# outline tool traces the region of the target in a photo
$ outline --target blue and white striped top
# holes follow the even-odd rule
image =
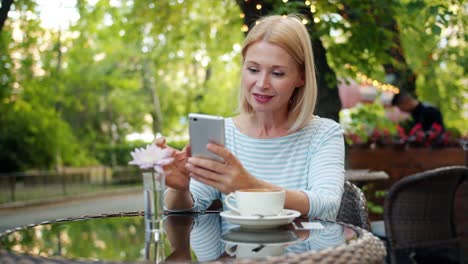
[[[249,137],[238,130],[230,117],[225,120],[225,145],[241,162],[247,171],[257,178],[287,189],[303,191],[309,198],[310,208],[308,216],[331,220],[335,220],[341,201],[344,182],[344,146],[343,131],[339,124],[332,120],[316,116],[304,128],[292,134],[276,138],[261,139]],[[195,201],[195,209],[204,210],[216,199],[224,200],[225,195],[214,188],[192,179],[190,184],[190,188]]]

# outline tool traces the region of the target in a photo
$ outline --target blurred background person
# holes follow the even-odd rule
[[[427,103],[419,101],[406,92],[401,92],[394,95],[392,101],[392,105],[398,107],[400,111],[405,112],[410,114],[412,118],[411,128],[420,123],[424,132],[432,130],[434,124],[437,124],[443,132],[445,129],[442,115],[440,111],[435,107]]]

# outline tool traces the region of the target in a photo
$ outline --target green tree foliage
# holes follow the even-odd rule
[[[420,99],[427,101],[440,108],[447,126],[458,129],[464,135],[468,135],[467,108],[468,104],[466,70],[466,54],[468,50],[466,43],[466,25],[468,24],[467,7],[466,3],[457,0],[449,1],[439,0],[437,1],[405,1],[405,8],[398,17],[401,27],[403,47],[408,55],[408,61],[418,75],[416,93]]]
[[[430,102],[441,109],[447,125],[456,128],[466,135],[468,131],[468,125],[466,121],[466,109],[468,101],[466,97],[466,60],[464,55],[467,49],[464,28],[467,22],[466,5],[461,1],[435,1],[405,0],[399,1],[370,0],[366,1],[315,1],[316,16],[321,19],[317,26],[327,49],[329,62],[338,75],[354,77],[353,68],[382,82],[395,84],[401,89],[415,93],[421,100]],[[356,67],[342,67],[348,64]]]
[[[56,92],[50,84],[55,83],[53,79],[42,77],[43,70],[39,68],[40,62],[39,55],[45,30],[40,27],[34,1],[18,1],[14,6],[13,10],[16,17],[6,24],[0,40],[1,49],[7,51],[0,56],[3,63],[1,70],[2,93],[0,107],[0,156],[0,172],[20,170],[35,168],[47,169],[59,164],[70,165],[86,164],[91,158],[85,158],[86,149],[80,149],[77,141],[68,124],[63,120],[57,112],[54,105]]]
[[[235,106],[235,101],[226,99],[236,95],[238,68],[238,52],[235,48],[241,38],[241,30],[231,30],[237,24],[240,29],[240,19],[234,16],[235,5],[221,2],[214,4],[209,1],[182,2],[168,1],[122,1],[116,4],[111,1],[98,1],[96,5],[91,5],[84,1],[78,1],[80,20],[70,29],[77,37],[70,40],[70,48],[64,56],[64,63],[68,65],[62,72],[66,77],[66,98],[74,98],[71,102],[63,108],[64,116],[91,149],[97,141],[106,144],[124,144],[126,135],[131,132],[142,131],[148,124],[145,119],[149,120],[154,133],[159,132],[167,136],[186,134],[186,124],[182,118],[192,111],[224,115],[231,115]]]
[[[191,111],[228,116],[232,116],[236,106],[240,67],[240,49],[243,38],[241,11],[238,1],[230,0],[210,1],[142,0],[76,0],[76,6],[68,6],[79,14],[79,20],[53,29],[41,27],[39,16],[39,8],[34,0],[15,0],[0,35],[0,147],[2,171],[66,165],[81,165],[97,162],[114,165],[127,163],[128,157],[122,157],[131,144],[125,141],[128,134],[149,129],[167,136],[174,142],[183,142],[187,131],[186,115]],[[461,129],[463,134],[467,134],[466,113],[466,36],[463,31],[466,20],[466,5],[461,1],[427,0],[307,1],[293,0],[287,1],[251,0],[256,11],[257,3],[276,13],[307,12],[313,39],[322,47],[320,61],[332,67],[325,73],[322,69],[318,74],[330,88],[334,90],[333,75],[355,77],[354,69],[384,83],[401,81],[401,88],[408,88],[415,83],[418,96],[440,107],[448,125]],[[325,104],[336,104],[338,99],[334,94],[334,103],[327,100]],[[320,96],[327,94],[323,89]]]
[[[242,38],[241,23],[235,3],[228,1],[157,1],[115,1],[103,0],[91,2],[80,0],[75,7],[81,18],[68,28],[64,24],[58,29],[45,29],[39,25],[38,10],[34,1],[17,1],[13,6],[11,16],[1,36],[9,40],[1,42],[8,56],[1,56],[7,88],[3,90],[5,114],[2,126],[6,138],[19,136],[24,140],[40,140],[43,134],[11,134],[14,129],[21,129],[20,125],[7,120],[14,120],[18,112],[20,102],[35,109],[36,118],[45,118],[63,122],[55,125],[67,136],[57,134],[50,138],[58,142],[48,143],[50,155],[42,156],[47,160],[32,161],[6,144],[0,146],[2,150],[18,159],[10,169],[58,166],[90,163],[96,158],[109,165],[125,164],[128,160],[129,153],[119,154],[130,146],[126,141],[126,135],[149,128],[169,137],[185,135],[188,127],[184,118],[190,112],[201,112],[222,115],[232,115],[235,108],[239,73],[239,49]],[[76,152],[75,159],[68,159],[64,154]],[[20,28],[21,38],[10,38]],[[25,116],[22,120],[30,123],[34,116]],[[43,125],[44,131],[52,128]],[[31,127],[26,122],[23,127]],[[46,150],[38,146],[38,151]],[[60,145],[62,139],[66,144]],[[19,145],[27,146],[20,141]]]
[[[57,155],[60,155],[60,162],[66,165],[78,165],[87,163],[88,159],[78,147],[79,145],[68,124],[58,117],[55,110],[21,100],[18,100],[12,108],[6,108],[0,117],[0,145],[2,149],[0,153],[0,159],[2,163],[0,172],[17,171],[32,168],[50,169],[57,161]]]

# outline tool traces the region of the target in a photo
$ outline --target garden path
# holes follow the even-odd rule
[[[139,211],[143,210],[143,197],[141,191],[135,190],[131,192],[108,194],[104,196],[89,197],[80,199],[75,198],[71,200],[35,206],[27,206],[22,208],[18,208],[5,210],[0,210],[0,232],[20,226],[37,223],[44,221],[62,218],[73,217],[77,217],[85,215],[93,215],[105,213],[115,213],[127,211]]]

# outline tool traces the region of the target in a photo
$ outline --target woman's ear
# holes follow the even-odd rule
[[[295,87],[296,85],[296,88],[302,87],[305,83],[305,76],[303,72],[302,74],[301,72],[300,77],[297,81]]]

